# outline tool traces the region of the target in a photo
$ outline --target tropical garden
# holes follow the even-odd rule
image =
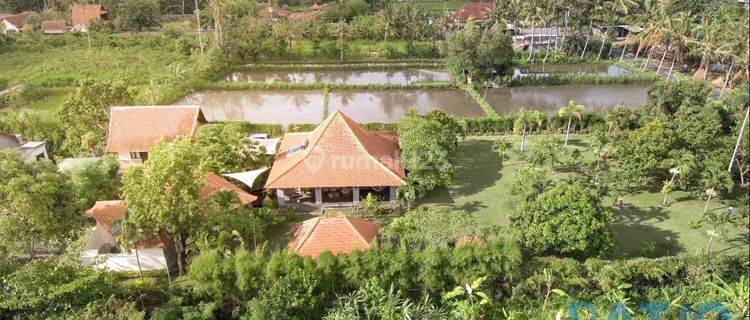
[[[33,11],[30,30],[0,37],[0,130],[45,142],[51,159],[27,164],[13,151],[0,151],[0,318],[59,319],[614,319],[745,319],[750,316],[750,259],[748,255],[750,160],[748,105],[748,9],[734,1],[529,0],[496,2],[483,20],[457,21],[451,12],[464,2],[350,0],[338,1],[277,0],[266,3],[247,0],[101,0],[111,16],[87,31],[51,36],[41,33],[41,20],[66,19],[69,1],[0,0],[0,12]],[[259,207],[244,207],[233,193],[223,191],[207,199],[199,196],[203,173],[248,170],[270,165],[263,148],[244,139],[249,133],[266,132],[273,136],[315,128],[322,115],[306,123],[277,124],[225,119],[202,126],[195,136],[157,143],[145,164],[121,173],[117,160],[104,151],[110,106],[172,104],[190,94],[212,90],[265,92],[320,91],[323,120],[333,109],[336,92],[359,91],[455,90],[477,105],[480,116],[459,116],[443,109],[420,112],[410,105],[396,121],[363,123],[367,129],[398,132],[408,184],[398,189],[398,204],[385,206],[369,198],[345,213],[381,223],[381,243],[364,252],[304,258],[285,250],[292,224],[313,215],[276,207],[275,193],[262,193]],[[80,252],[93,220],[82,214],[98,200],[124,199],[129,208],[119,242],[125,249],[157,236],[169,254],[169,269],[161,271],[113,272],[80,265]],[[488,94],[492,89],[624,85],[647,86],[642,106],[611,105],[599,109],[570,97],[550,110],[530,104],[505,113]],[[448,71],[453,81],[394,84],[333,82],[231,82],[225,76],[244,71],[375,70],[386,68],[436,68]],[[626,74],[557,74],[517,78],[513,72],[526,66],[612,64],[629,70]],[[299,13],[309,12],[314,2],[322,7],[313,19],[300,21],[263,16],[270,6]],[[87,165],[65,170],[57,168],[64,158],[96,158]],[[623,36],[611,25],[641,28]],[[532,43],[528,51],[518,46],[520,40]]]

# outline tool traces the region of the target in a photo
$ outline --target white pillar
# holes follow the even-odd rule
[[[279,207],[285,207],[288,200],[288,199],[283,190],[281,189],[276,189],[277,201]]]
[[[359,187],[352,187],[352,189],[353,203],[357,203],[360,201],[359,194]]]
[[[389,200],[391,201],[395,201],[397,200],[397,196],[396,193],[397,187],[395,186],[390,186],[389,189]]]
[[[315,191],[315,203],[320,205],[321,204],[323,203],[322,189],[320,188],[316,188]]]

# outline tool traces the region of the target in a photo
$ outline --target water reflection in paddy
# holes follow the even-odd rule
[[[617,65],[609,64],[562,64],[548,65],[541,64],[537,65],[524,65],[514,69],[514,77],[525,76],[540,76],[557,75],[572,74],[595,75],[621,75],[631,73],[628,69]]]
[[[341,110],[359,122],[380,122],[389,123],[396,122],[404,115],[406,108],[417,108],[421,114],[435,108],[458,117],[479,117],[484,115],[483,110],[471,97],[462,90],[436,89],[426,89],[424,90],[335,90],[330,93],[329,106],[329,112],[336,110]]]
[[[499,114],[505,114],[518,111],[522,107],[547,112],[555,112],[565,105],[569,99],[573,99],[575,103],[584,105],[588,110],[600,112],[606,106],[621,104],[633,107],[638,107],[644,104],[647,97],[648,85],[564,85],[560,86],[531,86],[507,88],[491,88],[486,91],[485,98]]]
[[[321,121],[323,106],[323,95],[321,90],[210,90],[190,94],[182,100],[179,104],[200,104],[208,121],[239,120],[245,120],[253,123],[276,124],[284,124],[317,123]]]
[[[448,71],[441,69],[389,69],[385,70],[319,70],[301,71],[255,70],[237,71],[227,76],[225,80],[228,81],[238,82],[275,83],[279,82],[286,83],[324,83],[347,84],[408,84],[422,82],[452,82],[452,77]]]

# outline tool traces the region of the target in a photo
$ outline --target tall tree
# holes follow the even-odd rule
[[[521,144],[519,146],[519,151],[525,151],[525,143],[527,134],[532,131],[536,128],[541,128],[542,124],[546,118],[544,114],[538,111],[532,110],[527,110],[522,108],[516,115],[513,128],[514,133],[519,134],[519,132],[522,136]]]
[[[125,234],[140,233],[146,236],[152,236],[166,233],[171,237],[177,252],[177,262],[180,273],[185,271],[185,236],[198,225],[201,217],[200,212],[199,191],[202,186],[203,176],[203,169],[201,165],[202,152],[191,141],[188,137],[175,139],[172,143],[158,142],[152,149],[149,155],[149,160],[143,165],[129,169],[124,175],[122,191],[125,203],[129,209],[126,219],[130,227],[123,230]]]
[[[561,117],[567,117],[568,119],[565,139],[564,140],[564,148],[567,149],[569,138],[571,131],[572,120],[573,116],[574,116],[580,120],[581,117],[586,108],[582,105],[574,105],[573,100],[569,100],[567,105],[560,109],[558,113]]]

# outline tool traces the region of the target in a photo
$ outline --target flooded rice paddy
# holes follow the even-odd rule
[[[321,83],[344,84],[362,85],[369,84],[391,84],[395,85],[404,84],[410,84],[424,82],[452,82],[452,78],[449,72],[443,69],[395,69],[373,70],[342,70],[334,69],[332,70],[285,71],[273,70],[250,70],[233,72],[225,78],[226,81],[239,82],[266,83]]]
[[[606,106],[614,106],[620,104],[632,107],[640,107],[645,103],[649,86],[645,85],[563,85],[559,86],[529,86],[506,88],[491,88],[486,91],[485,98],[499,114],[506,114],[515,112],[523,107],[545,112],[555,112],[565,105],[572,99],[575,103],[585,106],[587,110],[600,112]]]
[[[539,65],[526,65],[518,67],[514,69],[514,77],[533,76],[539,76],[562,75],[570,74],[587,75],[607,75],[612,76],[628,74],[631,72],[628,69],[617,65],[609,64],[563,64],[547,65],[541,64]]]

